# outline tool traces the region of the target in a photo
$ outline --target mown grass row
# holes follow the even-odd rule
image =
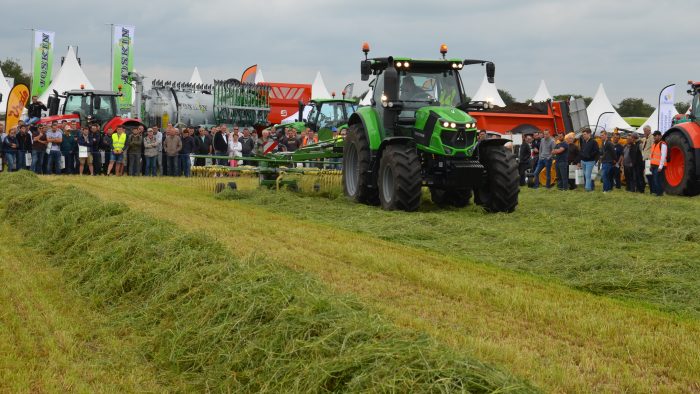
[[[0,192],[5,218],[26,236],[29,244],[47,254],[50,263],[62,267],[78,289],[97,306],[113,316],[114,325],[139,332],[144,338],[143,352],[155,365],[177,376],[183,391],[294,392],[359,391],[450,392],[535,391],[531,386],[502,371],[456,354],[424,335],[399,329],[387,323],[352,298],[331,295],[323,286],[306,276],[254,258],[244,261],[235,259],[217,243],[179,229],[167,222],[153,219],[115,203],[105,203],[75,188],[48,186],[29,172],[0,176]]]
[[[425,196],[421,211],[416,213],[388,212],[351,202],[344,198],[332,199],[302,197],[293,193],[262,190],[227,191],[219,196],[296,218],[374,236],[384,240],[434,251],[438,253],[544,277],[590,293],[645,303],[659,309],[695,318],[700,316],[700,198],[667,197],[660,198],[617,190],[610,194],[523,189],[521,193],[519,207],[514,214],[485,214],[476,205],[461,209],[437,208]]]

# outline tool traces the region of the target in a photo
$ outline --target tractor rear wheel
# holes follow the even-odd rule
[[[671,132],[666,141],[668,150],[667,155],[670,155],[670,160],[666,166],[662,177],[664,189],[668,194],[679,195],[694,196],[700,194],[700,183],[697,179],[695,158],[693,149],[685,136],[681,132]]]
[[[482,205],[487,212],[513,212],[518,203],[519,183],[518,167],[513,154],[502,146],[487,146],[480,152],[480,162],[485,166],[487,178],[483,184],[474,191],[476,204]]]
[[[464,207],[468,205],[472,196],[472,189],[466,189],[462,190],[454,189],[448,190],[430,187],[431,199],[437,206],[454,206],[460,208]]]
[[[343,150],[343,165],[342,174],[343,186],[345,195],[357,202],[372,205],[379,205],[379,199],[377,188],[372,188],[370,152],[369,142],[363,126],[360,124],[354,124],[349,127],[348,133],[345,139]]]
[[[422,183],[420,160],[414,144],[397,144],[386,146],[381,159],[378,180],[379,197],[383,209],[390,210],[416,211],[420,207]]]

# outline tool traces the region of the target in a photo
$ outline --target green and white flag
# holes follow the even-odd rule
[[[52,75],[54,45],[55,33],[50,31],[34,30],[34,39],[32,59],[33,66],[32,71],[31,96],[39,96],[50,87]]]
[[[118,98],[118,105],[121,110],[130,110],[132,103],[132,90],[130,74],[133,70],[133,52],[134,36],[135,26],[113,25],[112,44],[113,63],[112,64],[112,91],[118,91],[121,89],[123,95]]]

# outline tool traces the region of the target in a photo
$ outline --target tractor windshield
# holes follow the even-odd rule
[[[113,96],[95,96],[93,103],[93,116],[100,124],[104,124],[112,119],[116,116],[114,109],[116,108],[116,98]]]
[[[399,95],[399,99],[405,103],[405,107],[415,107],[416,109],[427,103],[438,103],[443,106],[457,106],[460,102],[459,85],[456,73],[450,72],[437,71],[435,72],[411,72],[401,73],[399,83],[400,90]]]
[[[81,118],[90,114],[90,96],[84,95],[69,95],[66,99],[64,107],[64,114],[77,114],[81,116]]]

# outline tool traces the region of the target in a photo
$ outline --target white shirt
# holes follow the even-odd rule
[[[667,154],[667,145],[666,143],[662,143],[660,148],[661,152],[661,156],[660,163],[658,169],[661,170],[663,169],[666,162]]]
[[[242,155],[242,145],[240,141],[235,141],[234,143],[233,137],[228,143],[228,153],[230,157],[241,157]]]

